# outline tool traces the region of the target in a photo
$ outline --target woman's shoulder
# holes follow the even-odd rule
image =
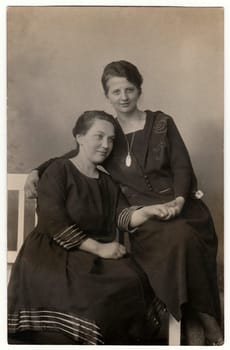
[[[66,167],[70,161],[68,159],[64,158],[54,158],[51,163],[47,168],[44,173],[44,174],[46,173],[60,175],[65,171]]]
[[[152,125],[152,128],[155,133],[162,133],[167,132],[168,126],[168,125],[173,119],[171,116],[160,110],[154,111],[148,110],[146,111]]]
[[[58,159],[60,158],[56,159],[53,159],[52,161],[42,174],[39,183],[39,189],[40,189],[44,186],[53,186],[53,184],[63,186],[66,182],[68,176],[68,172],[67,167],[66,165],[68,160],[64,159]]]
[[[169,119],[173,119],[172,116],[160,110],[154,111],[150,110],[146,110],[147,116],[155,120],[159,120],[163,119],[167,120]]]

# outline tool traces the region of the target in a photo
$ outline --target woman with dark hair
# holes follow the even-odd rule
[[[130,236],[132,254],[147,274],[152,287],[158,297],[166,306],[169,312],[178,320],[183,319],[188,345],[214,344],[223,345],[223,338],[220,326],[220,307],[217,274],[216,258],[217,250],[217,238],[213,222],[208,209],[201,199],[201,191],[197,191],[197,183],[188,152],[172,117],[160,111],[142,110],[138,108],[138,101],[142,91],[142,85],[143,79],[136,66],[124,60],[112,62],[105,67],[102,77],[102,84],[106,96],[114,108],[117,133],[113,151],[103,164],[112,177],[120,186],[130,205],[158,205],[164,213],[160,219],[151,219],[141,225],[135,233]],[[35,187],[38,180],[38,174],[35,170],[28,179],[27,188],[30,195],[37,191]],[[198,344],[197,336],[193,337],[190,331],[195,325],[203,335]],[[49,162],[38,168],[40,175]]]
[[[164,214],[158,206],[130,207],[109,175],[96,168],[110,155],[115,137],[114,120],[112,116],[102,111],[88,111],[79,117],[73,130],[73,134],[77,143],[76,155],[69,159],[57,159],[45,170],[38,187],[38,225],[26,239],[20,251],[13,267],[8,290],[8,326],[10,343],[45,344],[130,344],[147,341],[143,336],[148,328],[153,332],[160,326],[153,310],[157,301],[146,276],[134,259],[127,254],[125,246],[116,240],[116,228],[128,231],[142,224],[151,217],[159,217]]]

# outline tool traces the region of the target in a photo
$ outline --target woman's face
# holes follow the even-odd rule
[[[111,77],[107,82],[107,89],[108,87],[107,97],[117,113],[117,114],[122,113],[130,113],[134,111],[137,107],[137,102],[139,98],[140,94],[139,90],[133,83],[129,82],[126,78],[122,77]]]
[[[105,120],[96,119],[91,127],[86,134],[82,135],[77,135],[77,141],[80,146],[79,152],[83,153],[86,158],[91,162],[95,164],[99,164],[103,162],[109,155],[113,147],[113,142],[115,137],[114,126],[109,122]]]

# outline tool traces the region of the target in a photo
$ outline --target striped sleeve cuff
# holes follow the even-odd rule
[[[132,229],[129,227],[132,214],[135,210],[139,209],[143,206],[131,206],[133,207],[126,208],[122,210],[118,217],[118,221],[117,224],[119,229],[123,231],[128,231],[132,233],[133,232],[137,229],[136,228]]]
[[[72,248],[75,248],[79,246],[87,237],[87,235],[75,224],[68,227],[62,231],[58,233],[53,236],[54,241],[60,245],[62,247],[68,250]]]

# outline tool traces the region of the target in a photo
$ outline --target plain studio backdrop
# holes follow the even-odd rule
[[[198,179],[200,189],[205,193],[204,200],[212,212],[219,239],[218,261],[221,287],[223,284],[223,130],[224,112],[223,43],[224,39],[223,28],[224,8],[156,7],[68,7],[42,6],[11,7],[7,10],[7,58],[8,74],[7,79],[8,173],[28,173],[32,168],[51,157],[63,154],[75,146],[71,131],[76,119],[84,110],[99,109],[114,112],[104,96],[100,80],[104,66],[111,61],[122,59],[131,61],[138,67],[144,78],[143,91],[140,101],[140,107],[146,109],[161,110],[173,117],[181,133],[189,151]],[[9,241],[13,235],[9,226]]]

